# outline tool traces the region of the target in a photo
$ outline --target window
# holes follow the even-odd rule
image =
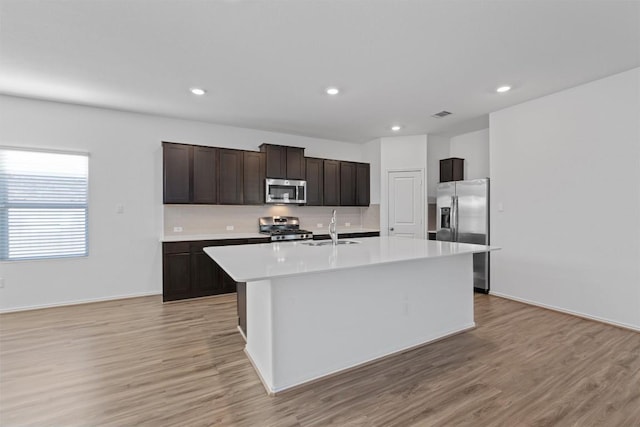
[[[0,147],[0,260],[16,260],[86,256],[88,252],[87,234],[88,216],[88,155],[34,151]]]

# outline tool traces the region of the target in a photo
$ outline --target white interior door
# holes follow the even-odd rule
[[[408,171],[390,171],[388,174],[388,196],[389,210],[388,219],[389,225],[388,232],[390,236],[396,236],[416,238],[424,238],[423,191],[423,182],[422,171],[416,170]]]

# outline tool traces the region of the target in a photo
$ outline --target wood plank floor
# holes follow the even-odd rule
[[[236,329],[235,295],[162,305],[160,297],[147,297],[0,315],[0,425],[5,426],[42,425],[69,426],[179,426],[217,425],[229,426],[640,426],[640,334],[486,295],[476,295],[477,329],[275,397],[268,397],[243,352],[243,342]]]

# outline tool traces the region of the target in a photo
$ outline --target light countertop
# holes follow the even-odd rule
[[[171,242],[194,241],[213,240],[236,239],[241,239],[264,238],[269,236],[265,234],[256,233],[227,232],[229,233],[199,234],[183,234],[165,235],[160,238],[160,242]],[[358,233],[379,232],[379,229],[373,229],[350,227],[338,227],[337,230],[338,234],[351,233]],[[314,235],[328,235],[328,228],[311,230]]]
[[[355,227],[337,227],[336,230],[338,234],[355,233],[363,233],[380,232],[380,229],[375,229]],[[310,229],[314,235],[329,235],[328,227],[317,229],[319,228],[314,229]]]
[[[370,237],[361,239],[355,238],[347,240],[361,242],[358,244],[333,246],[329,244],[324,246],[312,246],[305,244],[313,241],[272,243],[234,246],[208,247],[204,249],[236,282],[263,280],[272,278],[301,275],[306,273],[319,272],[415,260],[484,252],[499,249],[489,246],[396,237]]]
[[[167,235],[161,237],[160,242],[171,242],[194,241],[213,240],[236,239],[265,238],[270,236],[258,233],[235,233],[231,232],[229,233],[207,234],[193,234],[189,235],[185,234]]]

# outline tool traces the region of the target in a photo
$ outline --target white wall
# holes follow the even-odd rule
[[[381,150],[381,143],[380,139],[376,139],[365,144],[364,145],[364,162],[370,163],[370,204],[380,204],[380,196]]]
[[[493,113],[490,118],[490,147],[492,190],[491,213],[492,244],[504,248],[492,254],[491,272],[493,293],[598,319],[640,330],[640,67],[632,70]]]
[[[411,136],[388,137],[380,139],[380,225],[380,229],[381,235],[388,235],[388,172],[392,170],[415,169],[423,172],[423,195],[425,195],[424,202],[424,224],[426,228],[426,183],[424,183],[427,172],[427,135],[415,135]]]
[[[490,169],[489,146],[489,128],[477,131],[455,136],[450,139],[450,157],[457,157],[465,159],[464,166],[464,175],[465,179],[477,179],[489,177]]]
[[[467,133],[450,137],[432,134],[428,135],[428,193],[429,203],[435,203],[436,199],[437,184],[439,183],[439,160],[452,157],[464,158],[464,173],[465,179],[476,179],[489,177],[490,170],[489,153],[489,129],[483,129],[481,130]]]
[[[32,147],[84,151],[90,153],[89,256],[85,258],[10,262],[0,262],[0,277],[5,278],[5,287],[0,290],[0,311],[15,309],[147,294],[161,293],[161,262],[159,238],[162,232],[161,161],[161,140],[255,150],[262,142],[305,147],[306,155],[356,161],[363,161],[362,145],[188,121],[28,99],[0,96],[0,144],[5,146]],[[117,204],[124,205],[124,214],[116,214]]]
[[[450,154],[450,138],[438,135],[434,135],[428,134],[427,155],[427,162],[428,166],[427,181],[427,193],[429,203],[435,203],[436,201],[437,184],[439,183],[439,160],[451,157]]]

